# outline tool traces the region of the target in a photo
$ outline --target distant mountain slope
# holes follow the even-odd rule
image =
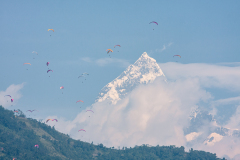
[[[146,84],[154,81],[156,77],[162,76],[165,77],[161,69],[157,63],[156,60],[148,56],[148,55],[145,51],[138,60],[133,64],[128,67],[127,68],[123,73],[111,82],[109,83],[104,87],[102,89],[96,101],[97,102],[101,102],[107,99],[111,101],[114,105],[119,100],[123,98],[126,94],[133,90],[137,85],[142,84]]]
[[[104,160],[111,159],[149,159],[153,160],[158,159],[176,159],[180,160],[191,159],[206,159],[217,160],[216,155],[214,154],[202,151],[190,150],[189,152],[185,152],[183,147],[178,148],[174,146],[162,146],[151,147],[147,145],[137,146],[133,148],[127,148],[119,149],[107,148],[102,145],[104,144],[95,145],[84,142],[71,139],[68,135],[63,134],[59,132],[47,125],[43,123],[37,121],[33,119],[25,118],[25,115],[19,110],[17,114],[12,111],[7,110],[0,106],[0,160],[9,160],[15,158],[18,160],[28,160],[32,159],[51,160],[68,160],[66,159],[78,160],[85,159],[83,160],[94,159]],[[33,147],[38,143],[39,148]]]

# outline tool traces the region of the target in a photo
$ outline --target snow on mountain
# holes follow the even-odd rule
[[[156,77],[163,76],[165,79],[165,76],[156,61],[156,60],[148,56],[148,55],[145,51],[141,56],[135,63],[131,65],[119,76],[111,82],[109,83],[104,87],[102,89],[96,101],[97,102],[101,102],[105,100],[109,100],[113,103],[111,104],[116,104],[118,100],[124,98],[126,94],[134,89],[137,85],[141,84],[145,84],[153,82],[156,78]]]

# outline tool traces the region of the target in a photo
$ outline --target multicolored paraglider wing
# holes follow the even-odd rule
[[[39,145],[37,144],[33,147],[35,147],[39,148]]]
[[[105,50],[108,52],[106,53],[112,52],[114,52],[110,49]]]
[[[46,65],[48,66],[50,62],[47,62]]]
[[[85,103],[81,100],[79,100],[75,103],[81,102]]]
[[[48,31],[52,30],[54,33],[54,29],[48,29]]]
[[[78,133],[80,131],[84,131],[87,132],[83,129],[80,129],[79,131],[78,129]]]
[[[56,119],[52,119],[53,122],[55,120],[57,122],[59,121]]]
[[[11,99],[11,102],[13,102],[13,99]]]
[[[49,120],[53,120],[51,119],[47,119],[46,124]]]
[[[62,87],[61,85],[60,89],[64,89],[63,85]]]

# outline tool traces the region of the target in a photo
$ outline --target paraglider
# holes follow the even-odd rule
[[[61,85],[60,89],[64,89],[63,85],[62,87]],[[63,92],[62,93],[63,95]]]
[[[117,46],[122,47],[119,45],[115,45],[114,48]]]
[[[32,113],[34,111],[38,111],[36,110],[28,110],[25,112],[29,112],[28,111]]]
[[[114,52],[110,49],[105,50],[107,51],[107,54],[111,52]],[[111,59],[110,53],[109,56]]]
[[[53,119],[47,119],[46,123],[51,120]]]
[[[23,65],[27,64],[32,65],[29,63],[24,63]]]
[[[86,112],[91,111],[93,113],[95,113],[91,110],[87,110]]]
[[[33,147],[39,148],[39,145],[37,144]]]
[[[86,112],[91,111],[89,112],[95,113],[91,110],[87,110]],[[89,115],[89,117],[90,117],[90,116]]]
[[[105,50],[108,52],[106,53],[114,52],[110,49]]]
[[[52,30],[54,33],[54,29],[48,29],[48,31]]]
[[[158,23],[154,21],[153,21],[148,24],[154,23],[158,25]]]
[[[84,77],[86,77],[83,75],[89,75],[89,74],[85,72],[86,73],[82,73],[82,75],[77,78]]]
[[[47,73],[51,71],[53,72],[53,70],[47,70]]]
[[[172,57],[177,56],[181,58],[181,56],[179,55],[175,55]]]
[[[158,24],[158,23],[154,21],[153,21],[148,24],[155,23],[157,26]],[[154,29],[153,28],[153,30],[154,30]]]
[[[80,129],[79,131],[78,129],[78,133],[80,131],[84,131],[87,132],[83,129]]]
[[[11,102],[13,102],[13,99],[11,99]]]
[[[86,73],[82,73],[82,75],[78,76],[78,78],[83,77],[85,77],[85,75],[89,75],[89,74],[85,72]],[[86,81],[86,78],[85,79]],[[82,82],[83,84],[83,81]]]
[[[36,53],[37,55],[39,54],[35,51],[31,52],[34,53]]]
[[[16,111],[15,109],[14,112],[18,113],[17,109]]]
[[[48,66],[50,62],[47,62],[46,65]]]
[[[76,103],[80,102],[85,103],[81,100],[78,100]]]
[[[56,119],[52,119],[53,122],[55,120],[57,122],[59,121]]]

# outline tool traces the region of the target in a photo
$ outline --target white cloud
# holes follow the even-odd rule
[[[228,123],[225,127],[228,128],[240,130],[240,106],[238,106],[236,112],[235,113],[230,119]]]
[[[193,146],[194,150],[202,150],[207,152],[216,153],[217,156],[220,157],[224,157],[226,154],[229,157],[234,159],[235,160],[240,160],[236,157],[239,157],[240,151],[240,139],[235,137],[223,137],[221,140],[221,141],[215,143],[214,145],[210,146],[203,144],[196,144]]]
[[[233,91],[240,91],[240,66],[232,67],[224,66],[199,63],[191,64],[183,64],[171,62],[167,63],[161,64],[158,65],[162,68],[166,77],[173,80],[184,79],[188,77],[194,77],[198,78],[200,83],[202,87],[210,88],[213,87],[220,88],[224,88]]]
[[[202,100],[206,101],[211,98],[210,94],[203,90],[201,88],[197,79],[190,79],[192,78],[182,81],[172,82],[167,84],[158,79],[152,84],[140,86],[134,90],[124,99],[115,105],[111,105],[106,101],[99,103],[95,103],[91,109],[95,112],[89,117],[83,110],[73,121],[72,129],[69,133],[74,137],[72,138],[81,139],[87,141],[92,141],[95,143],[102,143],[108,147],[113,146],[132,146],[145,144],[156,145],[176,145],[178,146],[185,145],[186,140],[182,129],[188,126],[188,116],[192,110],[190,108]],[[79,133],[76,131],[82,128],[88,132],[86,133]],[[59,130],[61,130],[61,125],[55,127]]]
[[[7,108],[12,105],[14,105],[18,102],[16,101],[22,97],[22,94],[20,93],[20,89],[22,89],[24,85],[23,83],[21,84],[16,85],[14,84],[10,85],[6,90],[7,91],[0,91],[0,105],[1,105],[5,108]],[[6,95],[11,95],[11,98],[10,97],[8,96],[4,96]],[[13,100],[13,102],[11,102],[11,100],[12,98]]]

